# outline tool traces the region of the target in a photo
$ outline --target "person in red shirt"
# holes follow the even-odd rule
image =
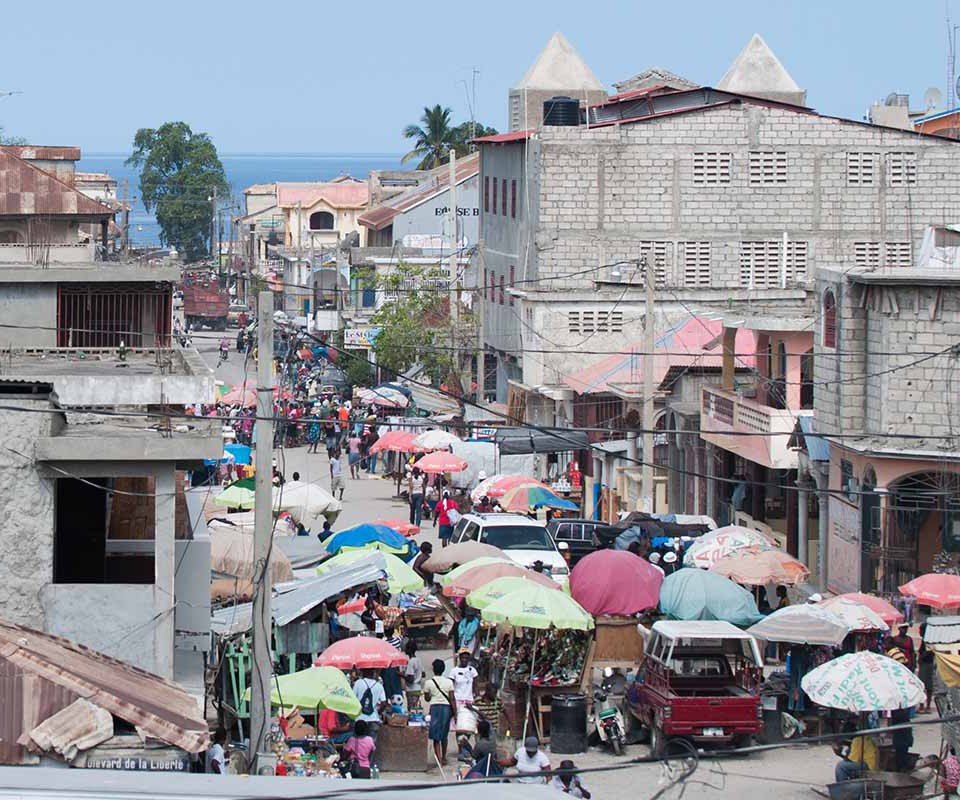
[[[450,512],[457,510],[457,504],[450,496],[449,492],[444,492],[442,498],[436,507],[437,515],[438,532],[442,547],[446,547],[450,542],[453,533],[454,523],[451,519]]]
[[[330,709],[323,709],[320,714],[318,725],[323,736],[327,737],[332,743],[337,744],[345,743],[350,738],[353,728],[351,721],[344,715]]]

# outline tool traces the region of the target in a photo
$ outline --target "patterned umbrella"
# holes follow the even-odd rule
[[[502,497],[508,490],[517,486],[539,486],[545,489],[552,491],[548,485],[529,476],[497,474],[481,482],[471,493],[471,498],[476,504],[484,495],[492,499]]]
[[[901,594],[915,597],[919,604],[931,606],[940,609],[960,607],[960,576],[936,573],[922,575],[899,587]]]
[[[468,462],[451,453],[442,451],[436,451],[424,456],[415,463],[415,466],[420,468],[424,472],[430,474],[440,474],[450,472],[460,472],[468,468]]]
[[[372,389],[363,389],[358,392],[359,402],[364,405],[376,405],[389,408],[406,408],[409,404],[409,398],[402,392],[396,388],[388,386],[380,386]]]
[[[744,548],[775,549],[775,544],[768,537],[759,531],[740,526],[727,526],[712,531],[696,539],[686,550],[683,561],[684,566],[709,568],[719,560]]]
[[[838,595],[819,604],[825,608],[831,604],[841,601],[856,603],[869,608],[873,611],[885,622],[891,626],[904,620],[904,615],[890,603],[882,598],[872,595],[856,592]]]
[[[841,656],[818,667],[802,678],[801,686],[813,702],[819,705],[854,712],[880,711],[910,708],[926,701],[926,690],[921,680],[908,669],[893,659],[870,651],[862,651]]]
[[[813,604],[803,604],[778,609],[746,630],[753,636],[768,641],[829,646],[839,646],[852,629],[843,619]]]
[[[875,630],[888,631],[891,627],[879,614],[867,605],[849,600],[841,595],[819,603],[818,607],[826,610],[840,618],[854,631],[870,631]]]
[[[525,512],[532,508],[543,507],[571,510],[576,510],[580,507],[571,501],[559,497],[551,490],[538,485],[524,485],[512,488],[503,494],[499,501],[503,511],[514,511]]]
[[[809,576],[809,570],[798,560],[780,551],[747,547],[721,559],[711,566],[711,571],[725,576],[738,583],[752,585],[764,585],[770,583],[794,585],[803,581]]]

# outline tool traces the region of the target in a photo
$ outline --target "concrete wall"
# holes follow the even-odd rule
[[[55,347],[57,343],[57,286],[53,284],[9,284],[0,287],[0,323],[7,327],[0,327],[0,346],[33,347]]]
[[[4,520],[0,528],[0,615],[4,620],[39,628],[44,628],[45,614],[40,598],[40,589],[52,579],[54,512],[54,481],[40,476],[32,460],[34,442],[39,437],[49,435],[57,420],[52,414],[0,411],[0,439],[6,447],[26,455],[22,458],[6,450],[0,458],[0,519]],[[8,403],[21,407],[43,410],[50,408],[49,402],[9,396]]]
[[[449,211],[449,190],[446,189],[438,195],[398,216],[393,223],[393,241],[401,243],[405,235],[428,235],[449,237],[448,215]],[[464,239],[467,246],[475,245],[479,239],[480,219],[480,180],[478,175],[458,184],[456,195],[458,211],[458,238]]]

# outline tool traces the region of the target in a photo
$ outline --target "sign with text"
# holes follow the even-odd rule
[[[189,772],[189,757],[185,752],[170,748],[154,750],[141,750],[135,751],[124,749],[113,750],[109,749],[94,749],[83,755],[83,763],[75,765],[88,769],[129,771],[172,772]]]
[[[372,349],[380,328],[348,328],[344,330],[344,348]]]
[[[835,495],[829,498],[828,578],[827,585],[830,590],[836,593],[857,592],[860,588],[861,560],[860,531],[860,512],[858,507],[850,504]]]

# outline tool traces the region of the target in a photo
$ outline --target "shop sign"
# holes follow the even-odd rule
[[[348,328],[344,330],[344,348],[373,349],[375,340],[380,330],[379,328]]]

